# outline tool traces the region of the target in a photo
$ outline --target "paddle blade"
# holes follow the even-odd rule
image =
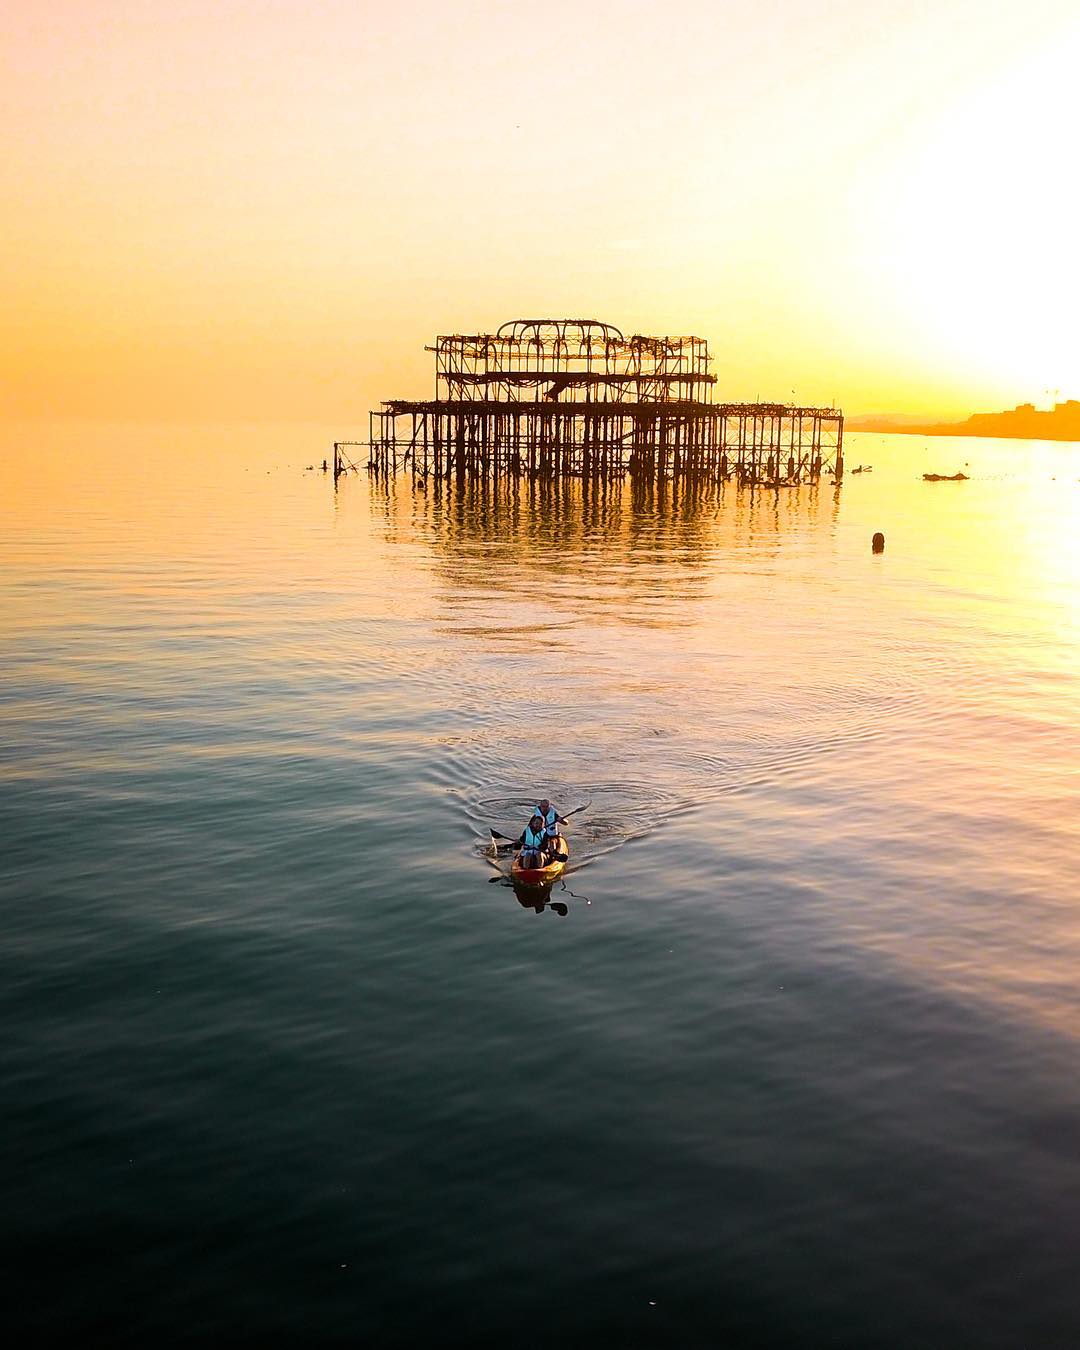
[[[561,818],[564,821],[586,809],[592,804],[591,800],[569,812],[563,814]]]

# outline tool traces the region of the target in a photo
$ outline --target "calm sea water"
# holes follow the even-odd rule
[[[1080,454],[1074,446],[850,436],[849,461],[874,467],[842,483],[771,492],[421,491],[311,473],[334,429],[66,427],[10,431],[0,463],[2,1037],[5,1319],[19,1334],[117,1346],[175,1342],[793,1347],[1074,1347],[1080,1343],[1080,996],[1080,623]],[[489,826],[514,833],[537,792],[573,809],[571,869],[549,897],[518,894],[480,851]],[[921,472],[967,466],[969,483],[923,484]]]

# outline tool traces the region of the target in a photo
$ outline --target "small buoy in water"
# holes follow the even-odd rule
[[[879,531],[874,534],[872,538],[872,551],[875,553],[880,553],[884,551],[885,545],[885,537],[883,533]]]

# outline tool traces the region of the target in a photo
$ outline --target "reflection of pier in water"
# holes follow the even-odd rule
[[[675,602],[703,593],[715,575],[718,556],[751,553],[763,563],[791,550],[792,537],[799,536],[802,549],[830,550],[841,490],[832,484],[808,483],[788,491],[692,479],[673,482],[563,479],[550,481],[469,479],[420,487],[407,479],[371,478],[370,506],[388,543],[412,546],[423,539],[432,552],[455,623],[508,642],[517,632],[534,635],[538,627],[575,615],[599,623],[611,618],[621,625],[670,627],[694,619]],[[537,576],[542,571],[551,604],[537,597]],[[491,595],[498,594],[505,604],[488,612]],[[475,606],[466,602],[470,591],[476,596]]]
[[[839,410],[772,403],[714,403],[708,343],[700,337],[625,337],[617,328],[592,320],[520,320],[502,325],[495,334],[439,336],[434,347],[436,396],[432,401],[390,400],[369,416],[369,441],[334,443],[334,479],[355,466],[347,452],[362,445],[368,447],[367,469],[384,478],[403,470],[425,482],[458,478],[500,478],[608,480],[625,477],[654,481],[700,479],[780,486],[816,481],[824,474],[843,475],[843,415]]]

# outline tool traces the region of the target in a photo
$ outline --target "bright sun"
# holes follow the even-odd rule
[[[874,265],[890,267],[906,308],[917,313],[929,345],[958,370],[968,369],[974,382],[1041,400],[1080,394],[1080,265],[1075,227],[1080,210],[1080,180],[1075,173],[1073,137],[1080,122],[1080,30],[945,109],[935,125],[911,139],[910,149],[880,182],[874,232]]]

